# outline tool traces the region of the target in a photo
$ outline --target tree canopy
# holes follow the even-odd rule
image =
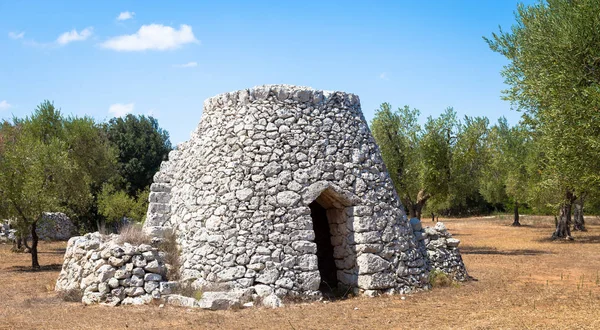
[[[600,48],[600,0],[549,0],[528,6],[519,4],[516,14],[516,22],[508,33],[502,30],[485,39],[492,50],[505,56],[510,61],[501,72],[509,88],[504,92],[504,98],[510,101],[515,108],[524,112],[525,123],[532,129],[540,153],[538,170],[540,174],[538,183],[541,189],[559,194],[558,202],[561,214],[554,237],[570,237],[569,227],[571,206],[578,196],[598,186],[600,175]]]
[[[167,159],[169,153],[172,149],[168,132],[159,127],[158,122],[154,117],[138,116],[129,114],[125,117],[113,118],[106,125],[106,131],[111,142],[115,145],[118,150],[118,171],[122,179],[115,186],[120,189],[127,191],[130,196],[134,197],[151,184],[154,175],[160,167],[161,162]]]
[[[377,111],[371,125],[371,130],[380,147],[382,155],[400,198],[408,210],[409,216],[420,218],[425,207],[432,213],[440,212],[454,206],[465,205],[468,198],[478,194],[478,178],[484,164],[485,146],[483,142],[488,128],[487,118],[474,117],[465,117],[463,121],[457,120],[455,111],[450,107],[437,118],[429,117],[422,129],[418,123],[419,111],[406,106],[393,111],[390,104],[384,102]]]

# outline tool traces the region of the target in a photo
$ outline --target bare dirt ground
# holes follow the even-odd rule
[[[214,312],[159,306],[123,307],[83,306],[79,303],[67,303],[59,299],[52,290],[61,266],[65,243],[45,243],[41,245],[40,263],[45,266],[38,272],[29,271],[30,255],[10,253],[10,245],[0,245],[0,329],[119,329],[123,328],[168,329],[422,329],[600,329],[600,220],[595,217],[587,217],[589,232],[575,234],[576,240],[572,242],[553,242],[546,239],[552,234],[553,222],[550,217],[525,217],[522,222],[524,226],[518,228],[510,226],[511,221],[509,217],[502,219],[492,218],[449,219],[444,221],[456,238],[461,239],[461,251],[470,274],[479,280],[456,287],[440,288],[403,297],[354,298],[330,303],[290,304],[283,308],[273,310],[262,308]]]

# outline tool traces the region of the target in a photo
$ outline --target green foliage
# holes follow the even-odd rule
[[[491,129],[485,141],[487,150],[487,162],[484,167],[480,179],[480,192],[489,202],[497,204],[506,203],[525,203],[529,201],[530,186],[534,177],[530,172],[534,170],[531,166],[533,161],[534,145],[527,127],[521,124],[510,127],[503,116]]]
[[[420,127],[417,123],[419,112],[417,109],[411,109],[407,106],[400,108],[395,113],[389,103],[383,103],[376,112],[371,124],[372,133],[379,145],[386,166],[401,200],[405,206],[410,208],[416,201],[418,193],[423,189],[423,185],[420,180],[422,167],[421,160],[420,141],[422,132]]]
[[[168,154],[172,149],[167,132],[160,128],[156,119],[152,117],[136,116],[130,114],[123,118],[114,118],[109,121],[105,128],[111,142],[115,145],[118,150],[118,171],[122,179],[115,184],[116,188],[126,191],[132,197],[149,186],[152,182],[154,174],[159,170],[161,162],[167,159]]]
[[[111,184],[105,184],[98,196],[98,210],[101,215],[104,216],[108,223],[115,223],[120,221],[124,218],[132,219],[137,222],[143,222],[145,218],[145,214],[147,209],[148,190],[140,193],[137,199],[129,196],[124,190],[116,190]]]
[[[470,200],[478,200],[478,180],[486,160],[486,147],[484,141],[488,131],[488,119],[481,117],[465,117],[463,121],[457,120],[455,111],[450,107],[437,118],[429,117],[423,129],[417,124],[419,111],[406,106],[394,112],[388,103],[384,103],[376,113],[371,125],[371,129],[380,149],[385,163],[402,203],[407,207],[410,215],[420,217],[423,206],[432,212],[438,212],[466,204]]]
[[[600,29],[600,0],[571,1],[567,0],[548,0],[531,6],[519,5],[516,14],[516,23],[509,32],[499,31],[486,40],[492,50],[504,55],[510,62],[501,72],[510,88],[504,92],[504,98],[510,101],[514,107],[524,112],[525,123],[534,131],[536,144],[538,149],[536,169],[532,172],[537,176],[536,192],[548,195],[557,194],[558,197],[547,196],[549,201],[570,202],[564,199],[572,192],[580,194],[597,187],[600,174],[600,69],[600,39],[597,34]]]
[[[33,238],[31,249],[33,267],[38,269],[36,224],[45,211],[63,211],[69,214],[76,214],[78,209],[69,207],[75,205],[79,206],[88,205],[93,201],[89,186],[93,180],[83,167],[81,162],[72,150],[72,146],[66,138],[70,134],[61,115],[51,103],[46,101],[38,106],[31,117],[13,120],[13,124],[5,124],[2,128],[2,152],[0,156],[0,200],[2,200],[1,216],[13,219],[20,234],[25,236],[31,233]]]

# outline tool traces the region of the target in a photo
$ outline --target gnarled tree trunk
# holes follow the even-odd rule
[[[585,227],[584,214],[584,196],[582,195],[575,201],[573,211],[573,224],[574,222],[573,230],[576,231],[588,231]]]
[[[572,205],[575,199],[575,197],[571,191],[567,191],[565,196],[565,200],[561,206],[560,210],[560,214],[556,222],[556,227],[555,231],[552,236],[553,239],[561,238],[572,239],[570,228],[571,220],[571,215]]]
[[[519,219],[519,205],[517,201],[515,201],[514,210],[514,220],[512,224],[512,226],[521,226]]]
[[[412,208],[411,217],[416,217],[421,220],[422,215],[422,211],[427,201],[431,196],[430,194],[426,193],[422,190],[420,190],[417,196],[417,200],[416,203],[413,203]]]

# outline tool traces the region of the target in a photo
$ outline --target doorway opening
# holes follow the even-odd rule
[[[318,267],[321,279],[321,283],[319,289],[324,295],[332,294],[337,287],[338,283],[337,273],[337,269],[334,256],[334,248],[332,244],[332,234],[330,228],[330,221],[327,216],[327,209],[320,204],[317,200],[316,200],[309,204],[315,237],[315,241],[317,248]]]

